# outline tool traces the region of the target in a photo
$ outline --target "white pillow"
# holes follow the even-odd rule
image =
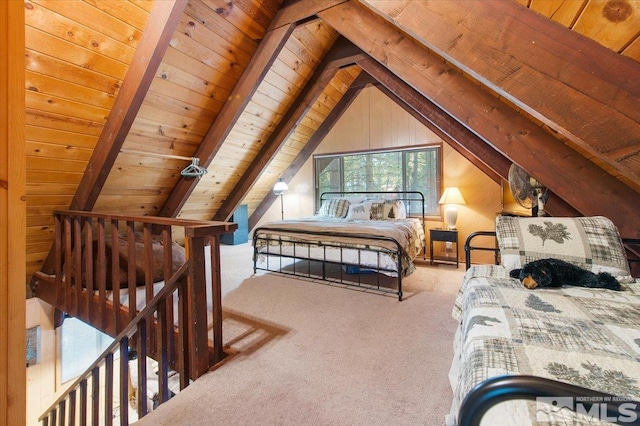
[[[346,218],[356,220],[369,220],[371,217],[371,202],[364,202],[362,203],[354,204],[350,204]]]
[[[391,220],[406,219],[406,212],[403,204],[401,200],[385,200],[383,214],[382,218],[386,220]]]
[[[406,219],[407,217],[406,208],[404,203],[401,199],[397,201],[398,209],[397,219]]]

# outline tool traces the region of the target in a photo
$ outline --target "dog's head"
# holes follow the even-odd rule
[[[537,287],[551,287],[552,277],[550,268],[543,262],[537,261],[525,264],[522,269],[515,269],[510,272],[510,277],[517,278],[523,283],[523,285],[529,289],[533,289]]]

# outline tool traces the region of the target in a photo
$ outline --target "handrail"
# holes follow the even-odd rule
[[[573,412],[579,407],[583,413],[594,413],[601,416],[606,415],[606,420],[617,424],[632,425],[640,425],[640,402],[578,386],[546,378],[526,375],[503,375],[490,378],[479,384],[470,391],[462,402],[458,414],[458,426],[479,426],[483,417],[490,408],[499,403],[511,400],[535,400],[539,398],[554,398],[569,397],[571,401],[570,405],[555,407],[559,409],[567,408]],[[598,410],[592,410],[593,404],[603,404],[597,406]]]
[[[63,402],[84,383],[86,383],[90,376],[95,376],[95,369],[106,363],[107,358],[112,357],[116,350],[120,350],[121,372],[120,378],[128,376],[129,340],[137,333],[144,333],[144,322],[161,309],[166,307],[165,303],[169,295],[173,294],[180,284],[185,285],[185,281],[178,281],[188,269],[189,263],[184,263],[180,269],[173,275],[169,281],[116,337],[113,342],[109,345],[87,369],[82,375],[78,377],[66,391],[51,405],[39,419],[44,425],[48,425],[48,420],[51,415],[55,415],[58,408],[64,406]],[[123,402],[128,400],[127,387],[121,386],[121,424],[128,424],[128,410],[122,410]],[[168,395],[167,378],[167,369],[160,365],[158,373],[160,376],[158,381],[163,384],[160,395]],[[138,351],[138,362],[146,362],[146,339],[140,339],[142,351]],[[146,395],[146,376],[141,376],[138,382],[138,395]],[[138,397],[139,407],[144,405],[143,398]],[[105,418],[113,414],[105,412]],[[166,330],[161,330],[160,335],[164,335]],[[187,370],[183,369],[182,374],[187,374]],[[160,360],[166,362],[166,357]],[[188,380],[183,383],[188,386]],[[165,325],[160,323],[161,328]]]
[[[88,412],[87,385],[90,380],[94,395],[91,412],[94,424],[98,424],[100,412],[104,407],[104,423],[111,425],[113,413],[113,356],[120,349],[120,382],[121,424],[128,424],[128,362],[130,347],[138,353],[138,415],[142,418],[147,412],[146,380],[147,356],[156,360],[159,366],[159,404],[169,399],[167,379],[170,368],[178,373],[181,389],[208,371],[210,367],[223,359],[220,260],[220,235],[238,229],[234,223],[140,216],[111,215],[84,211],[55,211],[54,276],[41,272],[36,274],[37,280],[36,296],[60,310],[78,318],[117,339],[104,353],[40,419],[46,425],[51,417],[53,424],[62,424],[67,416],[71,425],[77,416],[83,425]],[[185,239],[184,256],[172,257],[176,250],[182,248],[173,243],[172,227],[183,228]],[[106,379],[103,406],[97,396],[101,393],[100,379],[103,369]],[[211,271],[208,277],[205,265],[205,248],[208,244],[210,248]],[[143,293],[140,297],[147,304],[136,314],[136,294],[139,290]],[[154,282],[163,279],[165,284],[158,292]],[[128,298],[128,304],[120,303],[121,290]],[[212,303],[210,317],[207,311],[208,295]],[[207,280],[210,276],[211,285],[207,290]],[[113,291],[106,290],[109,282]],[[78,399],[80,410],[76,412]]]

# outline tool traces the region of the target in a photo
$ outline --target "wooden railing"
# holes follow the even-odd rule
[[[37,274],[36,297],[116,338],[114,342],[102,355],[52,406],[40,419],[44,424],[66,424],[85,424],[89,407],[94,425],[104,415],[99,424],[111,424],[113,416],[114,356],[120,355],[119,394],[121,424],[128,424],[129,352],[135,350],[138,356],[138,417],[147,414],[146,381],[146,356],[158,361],[158,403],[168,400],[167,380],[169,369],[179,374],[181,389],[202,375],[223,358],[219,240],[221,234],[234,231],[238,226],[232,223],[198,221],[153,217],[108,215],[75,211],[55,212],[56,229],[54,245],[55,261],[51,273],[41,272]],[[184,234],[185,263],[176,267],[174,257],[177,247],[172,242],[174,228]],[[154,248],[160,252],[162,283],[154,283]],[[144,306],[139,313],[135,307],[140,304],[138,292],[143,292]],[[207,274],[205,253],[210,246],[210,269]],[[89,381],[92,395],[89,403],[87,394]],[[105,384],[99,384],[102,376]]]

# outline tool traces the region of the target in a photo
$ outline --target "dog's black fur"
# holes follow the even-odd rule
[[[547,258],[530,262],[524,265],[522,269],[515,269],[510,271],[511,278],[518,278],[527,288],[532,289],[539,287],[560,287],[564,285],[569,285],[596,288],[604,288],[614,290],[620,290],[620,284],[611,274],[604,272],[597,274],[562,260],[551,258]]]

